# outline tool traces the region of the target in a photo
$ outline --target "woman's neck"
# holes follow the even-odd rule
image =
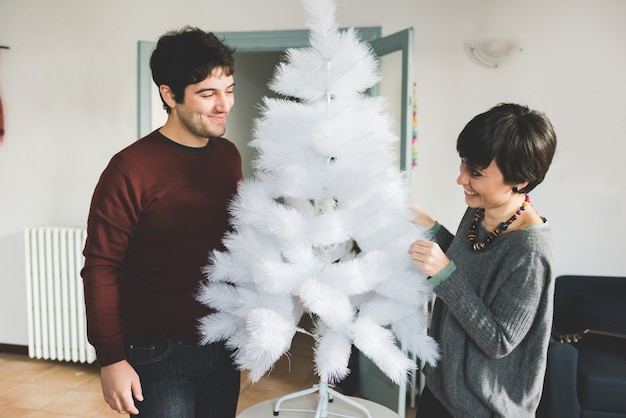
[[[520,210],[525,201],[526,195],[519,195],[519,198],[513,199],[505,205],[497,208],[493,208],[485,209],[485,213],[482,222],[482,226],[488,231],[492,231],[502,223],[507,221]],[[526,219],[531,217],[529,213],[529,209],[533,209],[531,205],[526,205],[526,208],[518,215],[518,219],[511,223],[508,230],[517,229],[526,225],[527,225]]]

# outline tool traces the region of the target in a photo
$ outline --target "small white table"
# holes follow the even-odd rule
[[[288,399],[282,402],[278,415],[274,415],[274,409],[279,398],[266,401],[259,403],[248,408],[239,414],[236,418],[268,418],[276,416],[280,418],[312,418],[315,414],[315,410],[318,404],[319,395],[316,393],[300,396],[293,399]],[[335,397],[332,402],[328,402],[328,417],[344,417],[365,418],[366,416],[362,411],[337,397]],[[379,404],[364,399],[352,397],[346,397],[362,405],[368,410],[372,417],[379,418],[401,418],[398,414],[391,410]]]

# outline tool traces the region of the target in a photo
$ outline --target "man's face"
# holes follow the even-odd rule
[[[193,135],[201,138],[216,137],[222,136],[225,132],[227,119],[230,110],[234,103],[234,79],[232,75],[228,75],[220,68],[216,68],[207,78],[198,83],[190,85],[185,88],[183,103],[177,103],[172,110],[177,116],[183,128]]]

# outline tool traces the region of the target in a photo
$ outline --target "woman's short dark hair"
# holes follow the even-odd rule
[[[186,26],[180,30],[168,32],[159,38],[156,47],[151,56],[150,63],[153,80],[157,86],[166,85],[171,89],[177,103],[184,103],[184,90],[189,85],[197,83],[205,79],[217,68],[223,69],[228,76],[234,74],[234,49],[226,45],[210,32],[206,32],[194,27]],[[163,101],[164,108],[169,112],[169,106]]]
[[[474,117],[462,130],[457,140],[457,151],[469,166],[481,169],[486,168],[495,159],[497,165],[503,174],[505,183],[514,185],[528,181],[528,185],[518,192],[527,194],[543,181],[554,156],[556,145],[556,135],[549,119],[542,113],[517,104],[502,103],[485,112]]]

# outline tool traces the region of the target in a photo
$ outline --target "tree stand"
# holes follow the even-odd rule
[[[338,416],[346,418],[359,418],[336,413],[328,412],[328,403],[333,402],[334,398],[335,397],[343,401],[364,412],[367,418],[372,418],[372,416],[366,407],[361,404],[338,392],[329,387],[328,383],[320,380],[320,383],[315,385],[311,388],[296,392],[291,394],[285,395],[277,400],[273,415],[278,416],[281,409],[282,402],[291,399],[303,396],[317,392],[319,392],[318,404],[316,410],[287,409],[283,407],[282,411],[303,412],[315,412],[314,418],[324,418],[330,415],[334,416]]]

